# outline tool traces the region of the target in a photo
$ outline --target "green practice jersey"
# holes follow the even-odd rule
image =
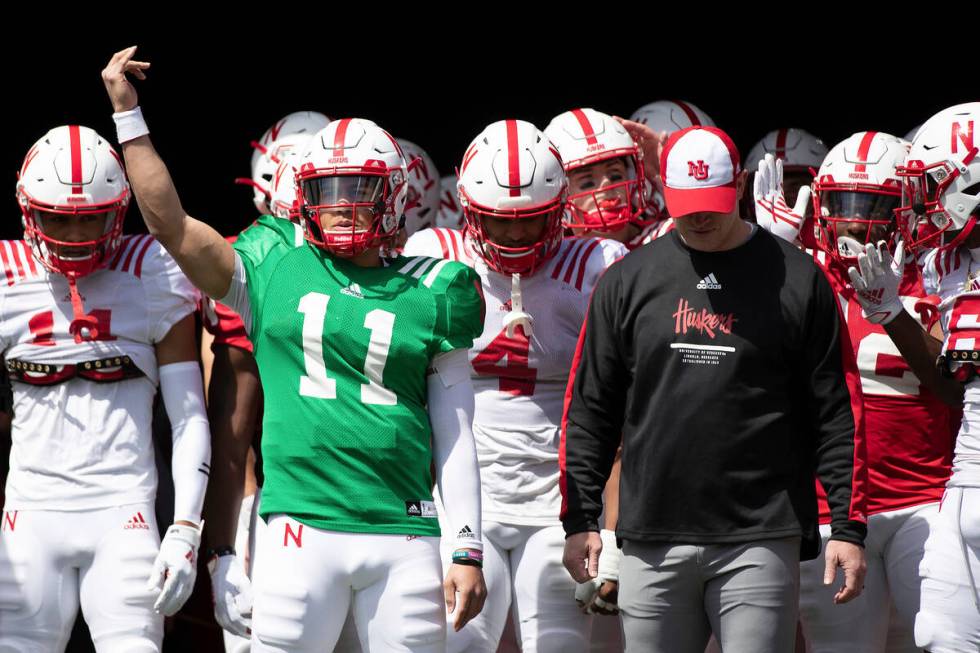
[[[250,333],[265,395],[262,449],[265,477],[260,512],[263,517],[281,512],[316,528],[352,532],[440,535],[431,495],[431,429],[426,408],[426,373],[434,355],[470,346],[483,328],[483,300],[478,276],[466,265],[427,257],[397,258],[378,268],[363,268],[306,244],[295,248],[293,224],[267,215],[241,234],[234,246],[244,266],[252,319]]]

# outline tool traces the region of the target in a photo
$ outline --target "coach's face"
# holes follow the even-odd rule
[[[749,224],[740,218],[738,206],[745,189],[746,174],[743,170],[736,182],[736,201],[732,211],[728,213],[706,212],[697,212],[674,218],[675,227],[686,244],[693,249],[701,251],[722,251],[735,248],[744,242],[750,231]]]

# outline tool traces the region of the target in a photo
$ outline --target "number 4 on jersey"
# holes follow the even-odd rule
[[[488,346],[473,359],[472,366],[479,375],[499,377],[499,390],[516,396],[529,396],[534,394],[537,370],[528,366],[530,343],[521,326],[515,329],[513,338],[508,337],[504,328]],[[498,364],[505,359],[505,365]]]

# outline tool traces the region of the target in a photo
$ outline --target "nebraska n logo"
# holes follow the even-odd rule
[[[696,162],[692,161],[688,161],[689,171],[688,175],[700,181],[706,180],[708,176],[709,166],[703,160],[699,160]]]
[[[958,122],[953,122],[951,130],[951,152],[955,155],[958,151],[958,143],[962,143],[967,152],[973,150],[974,146],[974,139],[973,134],[974,122],[970,119],[965,127]]]

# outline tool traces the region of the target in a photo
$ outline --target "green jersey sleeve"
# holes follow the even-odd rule
[[[485,306],[481,280],[473,269],[461,263],[446,261],[432,287],[436,299],[437,309],[436,325],[434,330],[435,346],[434,355],[457,349],[468,349],[483,331]]]
[[[253,331],[260,318],[268,283],[281,259],[293,249],[295,227],[290,221],[266,215],[261,217],[242,232],[233,244],[245,270],[246,282],[253,320]]]

